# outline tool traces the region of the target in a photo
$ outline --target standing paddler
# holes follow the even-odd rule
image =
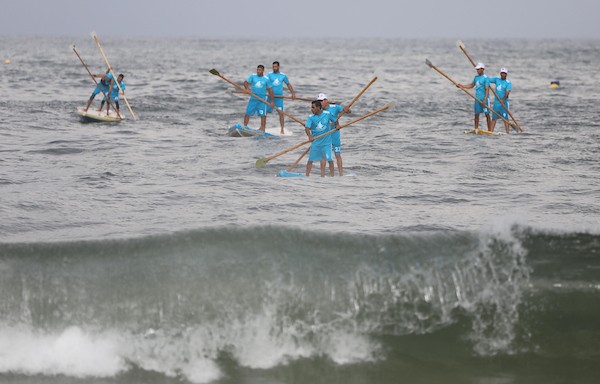
[[[118,116],[120,116],[119,95],[121,89],[124,95],[124,93],[126,86],[124,82],[123,83],[124,75],[120,73],[117,78],[117,83],[118,81],[119,86],[113,86],[111,93],[107,96],[109,96],[109,100],[114,102],[116,110]],[[110,112],[110,101],[107,104],[107,116]],[[101,109],[106,101],[106,98],[103,98],[100,109]]]
[[[335,170],[332,153],[332,148],[331,134],[316,140],[312,138],[321,135],[329,131],[336,121],[332,114],[322,109],[321,101],[316,100],[311,103],[311,110],[312,114],[308,116],[305,126],[305,132],[311,142],[309,157],[306,168],[306,176],[309,176],[313,165],[313,161],[320,161],[321,178],[325,176],[325,162],[329,162],[330,175],[334,177]]]
[[[474,100],[474,129],[479,131],[479,117],[482,112],[485,115],[488,129],[488,131],[492,131],[489,105],[489,84],[490,86],[489,78],[484,74],[485,66],[483,63],[478,63],[475,67],[477,74],[471,83],[465,85],[461,84],[457,84],[458,87],[470,89],[475,87],[475,97],[480,101]],[[482,103],[486,106],[485,108]]]
[[[495,113],[492,120],[491,131],[493,132],[500,115],[505,119],[504,123],[506,132],[508,135],[510,132],[510,127],[508,122],[509,116],[508,110],[510,109],[508,97],[512,89],[512,82],[507,77],[507,69],[503,67],[500,70],[500,77],[494,77],[489,80],[491,83],[495,84],[495,90],[498,97],[494,101],[493,107]],[[506,109],[503,107],[506,106]]]
[[[271,82],[274,96],[283,96],[283,84],[286,84],[291,94],[292,99],[295,99],[296,97],[294,90],[286,74],[281,72],[280,71],[280,64],[278,61],[274,61],[272,65],[273,71],[268,74],[267,76]],[[283,97],[275,97],[275,99],[267,98],[267,101],[270,102],[273,100],[275,106],[281,110],[278,110],[280,123],[281,134],[284,134],[284,114],[280,111],[284,111],[284,101]],[[269,106],[267,109],[267,113],[271,113],[275,109]]]
[[[112,92],[113,84],[113,77],[111,73],[107,70],[106,74],[94,75],[94,77],[99,77],[100,80],[91,95],[86,106],[83,111],[86,112],[92,103],[96,95],[102,92],[104,95],[108,96]],[[102,108],[102,104],[98,111],[100,112]]]
[[[328,112],[333,115],[334,121],[332,124],[331,129],[335,130],[335,132],[331,134],[332,148],[334,156],[335,156],[338,169],[339,176],[343,176],[343,168],[341,152],[341,136],[338,128],[339,126],[339,122],[338,120],[341,112],[350,113],[350,109],[347,107],[340,104],[330,104],[327,98],[327,95],[323,93],[320,93],[317,98],[318,101],[321,101],[323,110]]]
[[[249,76],[244,82],[244,87],[248,93],[249,92],[265,100],[268,92],[271,102],[270,106],[274,108],[273,99],[273,91],[271,83],[267,76],[264,75],[264,65],[258,65],[256,73]],[[264,103],[253,96],[251,96],[248,102],[246,112],[244,118],[244,126],[247,126],[252,115],[257,114],[261,119],[260,131],[265,131],[266,127],[266,117],[267,107]]]

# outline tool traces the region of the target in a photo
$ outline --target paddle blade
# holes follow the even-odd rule
[[[93,31],[90,33],[91,37],[95,40],[99,40],[98,39],[97,35],[95,31]]]
[[[465,50],[466,48],[464,44],[461,40],[458,40],[456,44],[456,46],[460,49]]]
[[[426,66],[427,64],[429,67],[433,67],[433,64],[427,59],[425,59]]]
[[[381,80],[382,78],[382,73],[381,69],[376,69],[373,73],[371,81],[375,81],[372,79]]]
[[[269,160],[269,159],[264,157],[259,159],[258,159],[255,164],[257,169],[259,169],[265,166]]]
[[[395,102],[389,102],[391,103],[387,104],[385,109],[388,110],[393,108],[398,104]]]
[[[215,69],[213,68],[209,70],[210,73],[217,76],[220,76],[220,73]]]

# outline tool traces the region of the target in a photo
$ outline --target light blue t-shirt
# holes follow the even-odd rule
[[[111,73],[107,73],[105,77],[105,80],[102,80],[98,81],[97,86],[94,91],[94,94],[97,94],[101,92],[104,93],[108,93],[110,89],[110,82],[113,77]]]
[[[335,129],[337,124],[335,122],[339,118],[339,114],[343,111],[343,106],[339,104],[332,105],[330,104],[327,109],[326,111],[328,111],[334,118],[333,122],[331,124],[331,129]],[[331,138],[333,146],[341,146],[341,139],[340,132],[339,130],[331,134],[332,140]]]
[[[272,87],[271,83],[266,75],[261,77],[256,74],[251,74],[246,80],[251,86],[251,92],[255,95],[259,97],[264,99],[267,95],[267,89]]]
[[[271,72],[267,75],[272,85],[274,95],[283,95],[283,85],[289,83],[289,80],[286,74],[280,72],[278,73]]]
[[[113,98],[118,96],[119,94],[119,86],[115,83],[113,84],[113,88],[110,96]],[[119,84],[122,90],[125,91],[126,87],[124,82],[122,80]]]
[[[488,82],[496,84],[496,88],[495,89],[496,93],[500,99],[503,99],[507,91],[511,91],[512,89],[512,83],[508,78],[505,80],[501,80],[503,79],[499,77],[495,77],[488,80],[490,81]]]
[[[336,120],[337,120],[339,116],[339,115],[343,110],[343,106],[339,104],[330,104],[327,109],[328,112],[333,115],[335,121]],[[333,125],[332,128],[335,128],[335,125]]]
[[[306,122],[305,126],[310,129],[313,137],[318,136],[330,131],[332,122],[336,120],[327,110],[323,110],[320,115],[311,114],[308,118]],[[321,145],[327,145],[331,146],[331,134],[324,137],[316,140],[312,142],[312,145],[318,146]]]
[[[480,76],[476,75],[473,80],[473,84],[475,84],[475,97],[482,101],[485,97],[486,91],[486,86],[487,88],[490,84],[489,78],[488,78],[485,74]]]

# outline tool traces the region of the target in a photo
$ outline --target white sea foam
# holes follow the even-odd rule
[[[32,375],[55,375],[59,374],[76,377],[111,377],[125,370],[127,366],[118,353],[118,337],[109,333],[95,335],[88,333],[77,327],[70,327],[61,332],[43,333],[26,329],[3,327],[0,331],[0,372],[11,372]]]
[[[373,341],[369,337],[363,335],[344,332],[334,332],[326,338],[327,342],[322,347],[323,352],[332,360],[337,364],[342,365],[364,362],[370,362],[375,361],[380,348],[379,344]]]

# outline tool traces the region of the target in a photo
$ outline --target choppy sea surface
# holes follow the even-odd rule
[[[0,383],[401,383],[596,383],[600,373],[600,124],[597,118],[600,75],[594,68],[600,57],[598,40],[464,40],[469,55],[485,63],[487,76],[496,76],[500,67],[507,67],[512,81],[511,109],[525,133],[490,137],[462,133],[472,127],[472,100],[425,63],[425,58],[457,82],[469,83],[475,72],[453,40],[299,40],[265,41],[178,39],[104,39],[99,37],[115,72],[126,74],[127,97],[138,119],[133,120],[123,100],[120,108],[128,119],[116,124],[82,123],[74,110],[85,105],[94,85],[70,47],[73,43],[94,74],[104,71],[105,63],[91,38],[0,38],[0,363]],[[297,178],[276,177],[299,157],[304,147],[275,158],[258,170],[254,162],[306,140],[302,126],[289,118],[285,124],[295,135],[277,139],[227,137],[227,127],[242,121],[247,98],[231,92],[235,87],[208,72],[212,68],[239,84],[262,63],[268,68],[278,59],[300,97],[312,98],[322,91],[332,100],[347,104],[375,75],[379,79],[358,99],[342,124],[394,101],[395,107],[342,130],[345,176]],[[309,102],[285,100],[286,111],[303,122],[310,112]],[[267,126],[277,127],[277,118],[269,115]],[[557,79],[561,85],[557,90],[548,86]],[[304,160],[295,170],[303,173]]]

